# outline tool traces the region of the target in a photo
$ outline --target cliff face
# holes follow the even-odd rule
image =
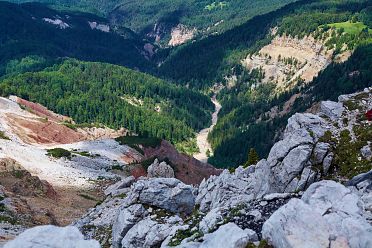
[[[333,51],[326,48],[323,41],[316,40],[312,36],[308,36],[301,39],[285,36],[276,36],[271,42],[271,43],[265,46],[256,54],[247,55],[249,56],[241,62],[248,70],[258,69],[263,71],[264,75],[261,81],[263,83],[271,82],[275,83],[277,90],[281,91],[291,89],[297,82],[300,79],[306,83],[311,81],[319,72],[327,67],[333,60]],[[337,60],[341,58],[342,62],[350,56],[350,52],[345,52],[344,54],[337,56]]]
[[[189,186],[174,178],[140,178],[128,177],[105,190],[106,199],[73,224],[84,234],[85,238],[98,240],[103,247],[123,247],[127,248],[146,247],[254,247],[258,244],[277,247],[372,247],[372,183],[371,122],[366,120],[365,113],[372,108],[372,87],[361,92],[339,97],[339,102],[322,101],[317,113],[297,113],[290,118],[282,139],[273,146],[268,157],[246,168],[240,167],[233,172],[226,170],[219,175],[204,179],[198,187]],[[25,242],[24,238],[20,237],[12,243]]]

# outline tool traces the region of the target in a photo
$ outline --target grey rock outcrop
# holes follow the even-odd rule
[[[130,197],[139,202],[143,204],[147,204],[153,206],[159,207],[174,213],[191,213],[194,207],[195,201],[195,197],[193,193],[193,187],[189,185],[183,183],[177,179],[173,178],[155,178],[151,179],[145,180],[140,180],[135,183],[132,188]]]
[[[129,187],[135,182],[135,178],[133,176],[129,176],[129,177],[123,179],[112,185],[111,185],[104,191],[105,195],[116,195],[126,193],[130,192],[129,191]]]
[[[132,227],[138,222],[149,214],[145,208],[140,204],[135,204],[126,208],[120,209],[117,217],[113,225],[112,230],[112,244],[114,248],[118,248],[121,247],[121,242],[123,238]]]
[[[350,180],[347,184],[352,189],[354,189],[353,193],[356,193],[360,196],[363,209],[363,215],[370,224],[372,225],[372,169],[371,171],[356,176]]]
[[[159,163],[158,159],[155,159],[153,163],[148,167],[147,171],[148,175],[146,175],[150,178],[174,178],[175,176],[174,171],[170,165],[163,161],[164,162]]]
[[[5,244],[4,248],[47,248],[51,247],[56,248],[83,248],[87,247],[94,248],[99,248],[101,247],[98,241],[92,240],[84,240],[84,237],[76,227],[69,226],[65,227],[58,227],[50,225],[45,226],[38,226],[27,230],[21,234],[15,239]]]
[[[313,169],[312,155],[318,139],[324,135],[325,131],[329,128],[325,120],[318,116],[313,114],[305,113],[307,114],[296,114],[290,118],[282,140],[276,143],[272,148],[267,159],[263,159],[256,164],[245,169],[241,168],[236,169],[235,173],[230,173],[225,171],[218,177],[214,176],[204,181],[200,184],[196,203],[200,205],[200,211],[206,211],[218,207],[227,207],[232,206],[259,198],[269,193],[276,193],[291,192],[303,190],[315,181],[319,172]],[[324,157],[328,152],[329,146],[325,143],[318,146],[317,160],[325,160]],[[327,163],[329,169],[330,163],[331,157],[329,157]]]
[[[363,210],[360,206],[360,197],[349,189],[342,185],[333,181],[322,181],[313,184],[307,189],[301,199],[292,199],[285,205],[278,210],[264,223],[262,233],[263,238],[267,240],[276,247],[340,247],[341,244],[351,248],[358,247],[371,247],[372,243],[372,227],[362,216]]]
[[[322,101],[320,107],[321,112],[333,120],[337,120],[342,114],[345,109],[342,104],[343,103],[338,102],[328,101]]]
[[[172,231],[175,226],[175,222],[181,222],[181,219],[172,219],[161,223],[151,219],[152,218],[148,217],[140,221],[129,230],[123,238],[121,243],[123,248],[136,248],[140,247],[144,248],[159,247],[164,240]]]
[[[364,158],[369,159],[371,159],[372,158],[372,154],[371,145],[369,145],[369,144],[361,148],[361,154]]]
[[[222,210],[218,208],[214,208],[216,209],[213,209],[203,218],[199,224],[199,230],[203,233],[207,233],[211,230],[215,229],[215,228],[219,222],[223,221],[224,217],[221,211]]]

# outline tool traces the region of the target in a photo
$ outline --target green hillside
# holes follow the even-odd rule
[[[40,103],[58,113],[72,117],[78,123],[102,123],[113,128],[125,127],[134,132],[142,135],[163,138],[175,142],[182,141],[194,136],[195,131],[200,129],[209,124],[213,106],[208,97],[194,91],[176,86],[146,74],[127,69],[123,67],[103,63],[81,62],[73,59],[69,59],[39,72],[31,72],[7,77],[0,84],[0,94],[6,96],[13,94]]]

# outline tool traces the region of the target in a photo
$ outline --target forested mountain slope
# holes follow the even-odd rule
[[[370,1],[366,0],[335,1],[323,0],[317,1],[307,0],[289,4],[275,11],[263,15],[259,15],[251,19],[245,23],[224,33],[182,46],[176,49],[166,50],[158,54],[158,59],[162,62],[159,70],[161,75],[171,78],[182,84],[190,84],[194,87],[199,88],[204,88],[220,82],[224,82],[224,76],[231,75],[240,65],[240,61],[250,53],[258,51],[263,46],[269,43],[273,37],[269,29],[279,26],[279,33],[287,33],[293,35],[309,33],[315,31],[317,27],[323,24],[347,21],[353,14],[361,12],[369,13],[366,8],[370,5]]]
[[[148,135],[166,139],[173,142],[179,142],[194,136],[195,131],[200,129],[209,123],[213,106],[208,97],[194,91],[176,86],[146,74],[138,72],[118,66],[103,63],[81,62],[73,59],[69,59],[38,72],[30,72],[13,76],[9,76],[0,83],[0,91],[2,95],[12,94],[40,103],[58,113],[70,116],[79,123],[102,123],[113,128],[124,127],[137,134]]]
[[[269,0],[265,1],[249,0],[233,0],[220,1],[206,0],[198,1],[194,0],[190,1],[172,0],[142,0],[138,1],[124,0],[111,0],[107,1],[87,0],[37,0],[37,2],[45,3],[54,8],[61,9],[73,9],[82,11],[95,13],[108,18],[112,25],[128,28],[145,37],[153,38],[159,42],[164,44],[168,43],[174,31],[181,27],[181,37],[182,35],[182,29],[192,33],[192,37],[220,33],[243,23],[258,14],[263,14],[276,9],[288,3],[293,2],[293,0]],[[29,0],[12,0],[11,2],[19,3],[22,2],[29,2]]]
[[[43,5],[35,3],[24,4],[18,5],[5,2],[0,2],[0,22],[6,25],[0,25],[0,75],[4,73],[4,68],[9,61],[13,59],[18,59],[30,55],[37,55],[49,58],[54,58],[67,56],[85,60],[109,62],[124,65],[131,68],[139,68],[143,70],[149,70],[153,65],[148,59],[151,55],[153,51],[147,51],[144,47],[146,43],[128,31],[122,30],[121,35],[109,28],[107,20],[93,15],[74,12],[62,12],[49,9]]]
[[[243,163],[247,158],[248,151],[252,148],[256,149],[261,157],[265,156],[268,152],[273,142],[279,138],[280,131],[284,129],[289,116],[297,112],[305,111],[318,101],[323,100],[337,100],[338,95],[353,92],[372,85],[372,44],[357,48],[349,60],[343,63],[333,63],[329,66],[305,88],[297,88],[273,98],[267,99],[270,94],[270,88],[263,86],[254,91],[247,89],[244,83],[238,84],[228,93],[222,93],[221,97],[221,101],[225,108],[221,113],[219,121],[209,137],[210,142],[215,149],[214,151],[215,157],[208,160],[216,165],[225,167],[226,166]],[[278,113],[271,116],[270,113]]]

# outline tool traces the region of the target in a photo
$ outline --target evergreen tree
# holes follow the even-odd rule
[[[245,168],[251,165],[256,164],[259,160],[259,156],[255,149],[253,148],[252,147],[249,151],[248,155],[248,159],[244,165]]]

